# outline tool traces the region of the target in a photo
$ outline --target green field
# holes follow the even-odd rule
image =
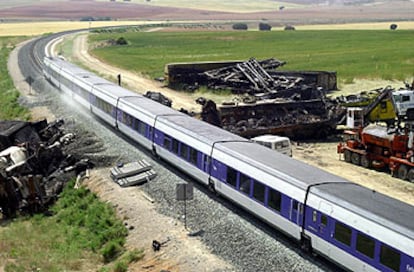
[[[371,79],[403,80],[411,78],[414,74],[414,51],[412,46],[414,31],[366,30],[327,30],[325,31],[281,31],[261,32],[257,31],[185,32],[141,32],[100,34],[90,35],[90,42],[103,44],[106,40],[124,37],[130,44],[123,46],[111,46],[95,48],[92,52],[97,57],[122,68],[143,73],[152,78],[163,76],[164,64],[176,62],[212,61],[223,60],[245,60],[253,57],[257,59],[274,58],[288,62],[282,70],[316,70],[337,71],[338,82],[352,82],[354,78]]]
[[[29,118],[28,111],[20,106],[18,102],[19,92],[14,86],[14,84],[12,80],[9,76],[7,68],[7,62],[9,54],[16,44],[26,39],[22,37],[6,37],[0,39],[0,106],[0,120],[16,119],[25,120]]]

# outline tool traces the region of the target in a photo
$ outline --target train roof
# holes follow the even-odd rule
[[[135,96],[141,97],[143,96],[139,94],[124,88],[111,82],[107,81],[106,82],[102,82],[94,84],[94,90],[98,91],[115,99],[124,97]]]
[[[322,184],[311,188],[310,193],[314,194],[344,208],[352,211],[387,228],[394,230],[414,240],[414,207],[410,205],[375,191],[351,182],[347,184]]]
[[[116,99],[117,98],[125,96],[139,95],[116,84],[110,81],[98,76],[95,74],[77,66],[71,63],[65,61],[59,58],[49,58],[54,64],[62,69],[67,72],[81,79],[85,84],[94,86],[94,89],[104,93],[104,94]]]
[[[175,128],[192,137],[210,145],[211,145],[219,141],[244,141],[248,142],[248,140],[242,137],[229,132],[225,130],[215,126],[208,123],[194,118],[184,114],[181,116],[164,116],[160,118],[160,121],[165,120]]]
[[[137,96],[133,97],[123,97],[120,99],[120,103],[123,103],[136,110],[140,112],[143,112],[150,116],[154,118],[157,116],[164,115],[184,115],[184,114],[169,107],[161,104],[149,98],[142,96]]]
[[[216,148],[235,158],[255,167],[272,175],[283,178],[286,181],[304,190],[305,190],[311,185],[319,184],[325,182],[350,182],[345,179],[290,157],[255,143],[251,142],[242,143],[238,142],[227,142],[217,144]]]

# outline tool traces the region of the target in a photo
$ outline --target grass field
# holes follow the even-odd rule
[[[104,271],[126,271],[129,264],[143,257],[143,251],[133,250],[126,252],[123,246],[128,232],[122,221],[116,218],[114,210],[109,204],[99,201],[96,195],[83,187],[75,190],[73,180],[66,187],[53,209],[54,215],[48,217],[41,215],[18,219],[9,224],[7,228],[0,228],[0,234],[2,238],[0,242],[0,272],[4,265],[4,271]]]
[[[0,38],[0,106],[0,120],[16,119],[25,120],[29,118],[29,114],[27,109],[21,107],[18,102],[19,92],[14,86],[12,79],[9,77],[7,67],[7,62],[10,51],[15,47],[15,45],[24,40],[24,38],[9,37],[7,38]]]
[[[93,49],[93,53],[99,58],[120,67],[149,75],[151,78],[162,76],[165,64],[175,62],[184,62],[230,60],[244,60],[254,57],[258,59],[264,59],[273,57],[287,62],[283,70],[320,70],[337,71],[338,79],[343,82],[351,82],[355,78],[376,78],[402,80],[412,77],[414,72],[414,53],[412,46],[414,31],[366,30],[350,30],[334,31],[283,31],[261,32],[256,31],[232,32],[166,32],[162,33],[152,32],[99,34],[90,36],[90,42],[101,43],[110,39],[126,38],[129,44],[125,46],[110,46]]]

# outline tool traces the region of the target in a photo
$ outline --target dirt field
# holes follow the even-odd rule
[[[299,25],[321,23],[341,23],[383,21],[405,21],[414,20],[414,1],[379,1],[374,5],[307,5],[302,8],[286,8],[280,11],[276,1],[273,9],[267,11],[253,12],[236,12],[237,9],[229,5],[214,5],[214,10],[210,10],[212,6],[208,1],[194,9],[185,6],[179,1],[170,1],[171,6],[162,7],[154,5],[155,1],[148,4],[142,1],[133,3],[103,1],[99,2],[93,1],[62,1],[58,3],[42,1],[32,1],[27,5],[17,6],[9,1],[0,6],[0,17],[2,21],[19,20],[64,20],[75,21],[85,17],[104,18],[108,17],[114,20],[204,20],[223,20],[227,21],[236,20],[252,20],[256,21],[265,20],[272,23],[282,25],[287,23]]]

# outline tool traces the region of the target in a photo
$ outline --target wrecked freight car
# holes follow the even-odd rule
[[[10,121],[0,121],[0,211],[3,218],[15,217],[18,213],[29,214],[46,211],[48,206],[54,201],[63,188],[64,184],[68,181],[75,175],[80,175],[94,165],[87,159],[80,159],[67,153],[64,148],[65,146],[73,141],[75,135],[71,133],[65,133],[62,127],[64,123],[62,119],[48,124],[46,120],[36,122]]]
[[[261,100],[247,103],[243,102],[239,103],[226,103],[219,106],[219,113],[221,120],[221,125],[224,129],[244,137],[249,138],[265,134],[274,134],[286,136],[294,140],[309,139],[321,139],[333,134],[336,130],[337,117],[335,113],[335,106],[328,103],[322,98],[317,98],[306,100],[289,100],[283,99]]]
[[[271,58],[259,61],[254,58],[244,61],[227,61],[205,62],[183,63],[172,63],[166,65],[164,76],[168,82],[168,86],[172,88],[188,90],[194,90],[203,85],[213,90],[220,89],[230,90],[234,93],[239,94],[248,93],[252,95],[266,93],[275,93],[279,91],[305,88],[321,88],[327,91],[336,89],[336,72],[322,71],[277,71],[276,69],[286,64],[286,62]]]
[[[293,139],[323,138],[335,132],[338,118],[335,113],[339,112],[326,96],[327,92],[337,89],[336,72],[318,71],[275,71],[286,63],[273,58],[260,61],[253,58],[246,61],[212,62],[169,64],[166,69],[166,76],[170,86],[182,84],[196,86],[205,85],[210,89],[226,89],[239,96],[232,101],[218,106],[212,101],[199,98],[196,102],[202,105],[201,119],[239,135],[249,138],[264,134],[274,134],[285,135]]]

